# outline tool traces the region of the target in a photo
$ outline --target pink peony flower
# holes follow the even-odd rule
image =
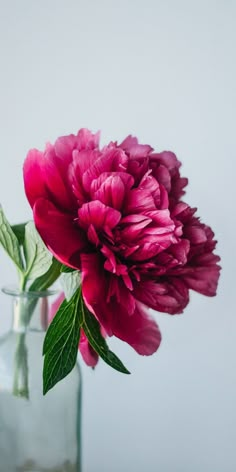
[[[58,260],[70,267],[81,270],[83,298],[88,308],[96,317],[109,336],[114,335],[130,344],[139,354],[149,355],[156,351],[161,341],[161,334],[155,321],[147,314],[147,307],[170,314],[181,313],[189,301],[189,288],[208,296],[215,295],[219,274],[218,257],[213,252],[216,244],[212,230],[200,222],[194,210],[181,200],[188,180],[180,176],[180,163],[172,152],[155,153],[149,145],[140,145],[136,138],[129,136],[119,145],[114,141],[100,150],[99,135],[82,128],[77,134],[58,138],[54,145],[48,144],[44,152],[32,150],[28,153],[24,166],[24,177],[26,194],[33,209],[35,224],[43,240]]]

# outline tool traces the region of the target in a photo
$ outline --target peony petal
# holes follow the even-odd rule
[[[83,330],[81,329],[79,345],[79,349],[84,361],[87,365],[91,367],[95,367],[97,363],[99,358],[97,353],[96,352],[92,347],[89,342]]]
[[[98,150],[84,150],[78,151],[77,149],[73,151],[72,159],[73,163],[72,164],[73,173],[75,180],[74,182],[75,184],[77,179],[82,185],[83,177],[84,173],[92,166],[101,155],[101,152]]]
[[[114,335],[120,339],[126,342],[141,355],[152,355],[159,347],[161,340],[161,334],[156,323],[145,311],[144,306],[140,303],[136,302],[136,308],[132,316],[127,316],[127,313],[124,309],[117,311],[117,315],[112,317],[112,330]]]
[[[75,135],[71,134],[71,135],[59,137],[56,141],[54,146],[55,150],[55,154],[62,159],[63,159],[67,160],[69,155],[69,161],[71,161],[71,158],[72,152],[76,147],[76,145],[77,139]]]
[[[100,155],[100,151],[96,150],[87,150],[78,151],[77,149],[73,151],[72,158],[72,162],[68,169],[68,173],[71,183],[74,195],[76,196],[78,202],[78,206],[79,206],[88,201],[89,193],[85,191],[83,184],[83,175],[98,157]]]
[[[23,170],[25,191],[26,195],[32,208],[37,199],[42,197],[44,198],[48,198],[48,193],[43,176],[42,169],[43,165],[44,157],[43,153],[35,149],[31,149],[28,153],[24,163]]]
[[[67,211],[71,211],[76,208],[76,200],[73,194],[68,173],[68,167],[72,157],[68,155],[66,160],[56,156],[53,146],[49,145],[44,153],[34,150],[29,151],[25,161],[23,169],[24,177],[25,191],[30,204],[32,207],[38,198],[45,198],[50,200],[61,209],[65,209]]]
[[[80,269],[80,252],[87,248],[88,244],[83,230],[76,227],[71,216],[61,212],[48,200],[42,198],[37,200],[33,208],[34,214],[34,218],[37,229],[43,240],[47,246],[58,260],[64,264],[76,269]]]
[[[140,182],[142,178],[146,173],[149,169],[149,159],[147,156],[146,158],[132,159],[131,158],[128,162],[128,167],[127,169],[128,173],[132,175],[135,181],[135,185],[139,185]]]
[[[103,203],[109,206],[118,210],[121,210],[124,201],[126,190],[125,186],[122,179],[117,175],[109,175],[96,192],[94,192],[93,197],[95,200],[99,200]]]
[[[168,280],[161,282],[157,282],[150,280],[145,281],[138,283],[134,289],[134,296],[143,303],[147,306],[157,311],[163,312],[171,314],[177,314],[182,313],[189,301],[188,289],[183,281],[177,279],[177,277],[169,277]]]
[[[151,156],[150,162],[151,166],[157,162],[160,165],[162,165],[166,167],[172,175],[175,174],[181,165],[181,162],[179,161],[174,153],[170,151],[164,151],[160,153],[153,153]]]
[[[113,229],[119,222],[121,218],[120,212],[103,204],[103,203],[97,200],[91,202],[83,204],[83,205],[78,211],[78,219],[79,217],[78,223],[80,227],[87,230],[91,224],[97,230],[106,230],[106,228]]]
[[[76,148],[79,150],[90,150],[98,148],[100,136],[100,131],[94,134],[89,130],[85,128],[83,128],[78,131],[77,136],[77,143]]]
[[[189,251],[190,249],[190,244],[188,240],[183,239],[177,243],[170,246],[167,250],[167,251],[160,253],[157,257],[155,262],[157,266],[162,267],[166,269],[165,271],[168,271],[168,274],[171,273],[169,270],[177,266],[183,266],[187,263]]]
[[[140,214],[138,215],[130,215],[125,217],[121,219],[120,225],[122,229],[120,231],[120,235],[123,241],[127,242],[128,241],[133,241],[140,235],[140,231],[142,230],[153,221],[151,219],[144,215]]]
[[[156,210],[156,206],[152,194],[147,190],[145,190],[137,188],[138,189],[133,189],[127,193],[126,198],[125,205],[123,210],[123,214],[126,215]]]
[[[171,178],[169,170],[163,165],[158,165],[156,169],[154,170],[153,174],[159,183],[163,185],[167,191],[168,192],[170,192],[171,188]]]
[[[122,172],[126,170],[128,163],[128,158],[124,152],[120,149],[116,147],[108,148],[103,150],[103,151],[98,158],[87,170],[83,175],[83,184],[85,189],[89,194],[93,180],[97,179],[102,173],[107,172]]]
[[[201,244],[206,242],[207,241],[207,237],[203,227],[193,225],[185,228],[184,232],[185,238],[189,239],[190,240],[192,244]]]
[[[72,157],[71,154],[68,154],[66,159],[64,158],[62,159],[56,156],[54,149],[51,148],[45,151],[44,158],[42,164],[42,176],[46,186],[49,198],[53,203],[61,209],[70,212],[76,209],[77,205],[76,199],[74,196],[70,179],[70,175],[68,169],[72,161]]]
[[[97,318],[100,323],[104,328],[108,335],[112,335],[111,326],[111,321],[112,314],[109,310],[108,304],[106,302],[106,294],[108,290],[108,283],[103,266],[103,261],[100,255],[95,253],[87,254],[82,253],[81,256],[82,285],[82,291],[84,300],[88,308]]]
[[[134,184],[134,178],[129,174],[125,172],[121,172],[118,171],[114,172],[104,172],[100,174],[98,178],[93,180],[91,184],[90,194],[92,198],[95,198],[96,193],[101,187],[109,177],[119,177],[123,183],[126,189],[131,189],[131,188]]]
[[[119,286],[118,292],[122,297],[122,303],[118,299],[116,290],[112,293],[110,292],[108,299],[110,277],[107,277],[103,268],[102,263],[97,254],[81,254],[82,274],[82,289],[85,302],[88,308],[97,318],[106,331],[109,336],[114,335],[131,345],[139,354],[146,355],[151,355],[158,349],[161,339],[161,335],[157,325],[145,312],[140,303],[135,303],[133,312],[130,314],[125,305],[127,298],[123,296],[126,290],[122,293]]]
[[[198,267],[186,269],[182,275],[182,278],[185,282],[188,287],[204,295],[209,296],[215,296],[217,288],[220,271],[220,267],[216,265],[212,266]]]
[[[137,138],[130,135],[118,146],[128,152],[131,158],[136,158],[145,157],[149,155],[153,149],[150,145],[145,145],[139,144]]]

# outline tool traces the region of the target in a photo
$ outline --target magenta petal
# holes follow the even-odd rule
[[[134,213],[142,213],[144,212],[156,210],[156,207],[154,199],[152,195],[149,191],[137,188],[138,189],[133,189],[127,194],[126,198],[126,202],[124,208],[124,214],[126,215]]]
[[[121,178],[115,175],[111,175],[106,179],[98,190],[94,194],[94,199],[99,200],[105,204],[120,211],[122,207],[126,191],[125,186]]]
[[[73,163],[72,164],[73,173],[75,178],[75,184],[77,179],[78,180],[82,183],[84,173],[90,168],[99,157],[102,154],[97,149],[93,150],[84,150],[78,151],[77,149],[73,151],[72,158]]]
[[[112,322],[113,334],[117,337],[126,342],[141,355],[152,355],[159,347],[161,340],[161,334],[155,321],[145,312],[145,308],[142,304],[137,302],[136,304],[136,308],[132,316],[127,316],[127,312],[124,310],[117,311],[117,316],[113,316]]]
[[[134,290],[134,296],[143,303],[147,306],[157,311],[163,312],[171,314],[177,314],[181,313],[188,303],[189,299],[189,295],[187,285],[182,281],[177,279],[177,277],[170,277],[168,281],[161,282],[157,282],[150,280],[138,283]]]
[[[158,182],[164,186],[168,193],[171,189],[171,177],[169,172],[167,168],[163,165],[159,165],[154,171],[154,174]]]
[[[204,228],[199,225],[194,225],[187,227],[185,230],[185,238],[189,239],[190,240],[192,244],[201,244],[206,242],[207,241],[207,237]]]
[[[91,224],[97,230],[101,229],[102,230],[108,228],[112,229],[119,223],[121,216],[120,212],[103,204],[103,203],[98,200],[93,201],[88,203],[83,204],[81,208],[78,211],[78,222],[79,226],[87,230]]]
[[[89,130],[85,128],[83,128],[78,131],[77,136],[77,143],[76,148],[79,150],[89,150],[98,148],[100,136],[100,131],[94,134]]]
[[[88,340],[83,330],[81,329],[79,345],[79,349],[84,361],[87,365],[91,367],[95,367],[98,361],[98,355],[94,349],[93,349]]]
[[[37,199],[42,197],[47,199],[48,193],[43,177],[42,172],[43,159],[44,159],[43,153],[35,149],[31,149],[28,153],[24,163],[23,169],[25,192],[31,206],[32,207]]]
[[[137,138],[130,135],[118,146],[128,152],[131,158],[136,158],[145,157],[150,154],[153,149],[150,145],[145,145],[139,144]]]
[[[70,161],[71,159],[72,152],[76,147],[76,143],[77,139],[75,135],[71,134],[71,135],[59,137],[56,141],[54,146],[56,155],[62,159],[66,159],[67,160],[69,155]]]
[[[157,257],[156,262],[157,266],[162,267],[165,269],[165,273],[168,269],[168,274],[170,269],[175,267],[176,266],[180,266],[180,267],[184,266],[187,262],[188,259],[187,259],[190,247],[190,244],[188,240],[183,239],[177,243],[170,246],[167,251],[160,253]]]
[[[69,154],[66,159],[62,159],[56,155],[53,146],[48,145],[46,151],[42,153],[36,150],[29,151],[25,161],[23,171],[24,175],[25,191],[28,199],[32,208],[37,198],[47,198],[62,209],[65,209],[69,211],[76,207],[76,200],[73,194],[70,181],[69,180],[68,168],[71,161],[71,157]]]
[[[134,178],[129,174],[125,172],[121,172],[118,171],[114,172],[104,172],[100,174],[98,178],[93,180],[91,184],[91,194],[92,198],[95,198],[96,193],[106,181],[108,178],[113,177],[119,177],[120,179],[123,183],[126,189],[126,191],[131,188],[134,184]]]
[[[181,165],[180,161],[179,161],[174,153],[170,151],[164,151],[160,153],[153,153],[151,157],[151,164],[157,162],[162,165],[163,165],[170,171],[171,175],[177,171]]]
[[[70,153],[62,159],[56,155],[54,149],[51,147],[45,151],[43,161],[41,162],[43,179],[48,192],[48,198],[57,206],[69,212],[73,211],[76,207],[76,200],[73,194],[69,171],[69,167],[72,161],[72,157]]]
[[[191,268],[186,268],[182,276],[187,286],[192,289],[204,295],[209,296],[215,296],[217,288],[220,272],[220,268],[217,264],[212,266],[199,267]]]
[[[83,254],[82,252],[81,257],[82,285],[82,291],[84,300],[88,308],[97,318],[106,331],[108,335],[112,335],[111,326],[111,320],[112,314],[106,301],[106,295],[108,288],[108,283],[103,266],[103,262],[100,256],[94,253],[90,254]]]
[[[129,215],[129,216],[122,218],[121,222],[120,223],[122,226],[120,233],[122,240],[127,241],[125,242],[129,241],[133,242],[137,236],[139,236],[141,231],[148,225],[152,222],[152,220],[146,216],[142,215]]]
[[[89,192],[92,184],[93,180],[97,179],[102,173],[107,172],[122,172],[126,170],[128,163],[128,158],[124,152],[120,148],[114,147],[103,150],[98,158],[87,170],[83,175],[83,184],[86,191]]]
[[[158,349],[161,339],[161,334],[154,320],[149,317],[140,303],[136,303],[132,309],[132,313],[127,312],[127,306],[131,306],[126,304],[125,287],[123,292],[120,287],[116,288],[109,295],[109,284],[102,266],[101,261],[96,254],[81,254],[82,274],[82,289],[85,302],[89,309],[97,318],[106,331],[109,336],[114,335],[131,345],[139,354],[146,355],[150,355]],[[122,302],[118,300],[119,294],[122,298]]]
[[[48,200],[41,198],[35,204],[33,210],[35,223],[40,235],[47,246],[58,260],[68,266],[78,269],[80,268],[80,252],[87,247],[87,242],[84,233],[81,229],[77,229],[71,216],[61,212]]]

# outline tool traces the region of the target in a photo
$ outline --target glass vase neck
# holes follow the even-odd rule
[[[12,288],[4,287],[2,290],[5,294],[10,296],[12,301],[12,330],[16,332],[25,332],[29,330],[38,331],[46,331],[48,326],[50,322],[49,309],[48,297],[55,294],[55,291],[33,292],[21,292]]]

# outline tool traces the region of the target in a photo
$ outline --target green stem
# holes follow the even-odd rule
[[[28,377],[28,353],[26,343],[27,329],[37,303],[38,299],[34,297],[34,298],[25,299],[23,296],[20,300],[18,309],[19,309],[18,327],[19,331],[15,333],[16,339],[16,347],[14,357],[14,363],[13,386],[13,395],[26,398],[27,399],[29,398]]]
[[[27,278],[23,273],[21,273],[20,284],[20,291],[23,292],[24,292],[26,288]]]
[[[18,397],[22,397],[27,399],[29,398],[28,375],[28,370],[27,349],[25,341],[26,332],[17,333],[17,341],[15,353],[14,358],[14,365],[13,388],[13,395]]]

